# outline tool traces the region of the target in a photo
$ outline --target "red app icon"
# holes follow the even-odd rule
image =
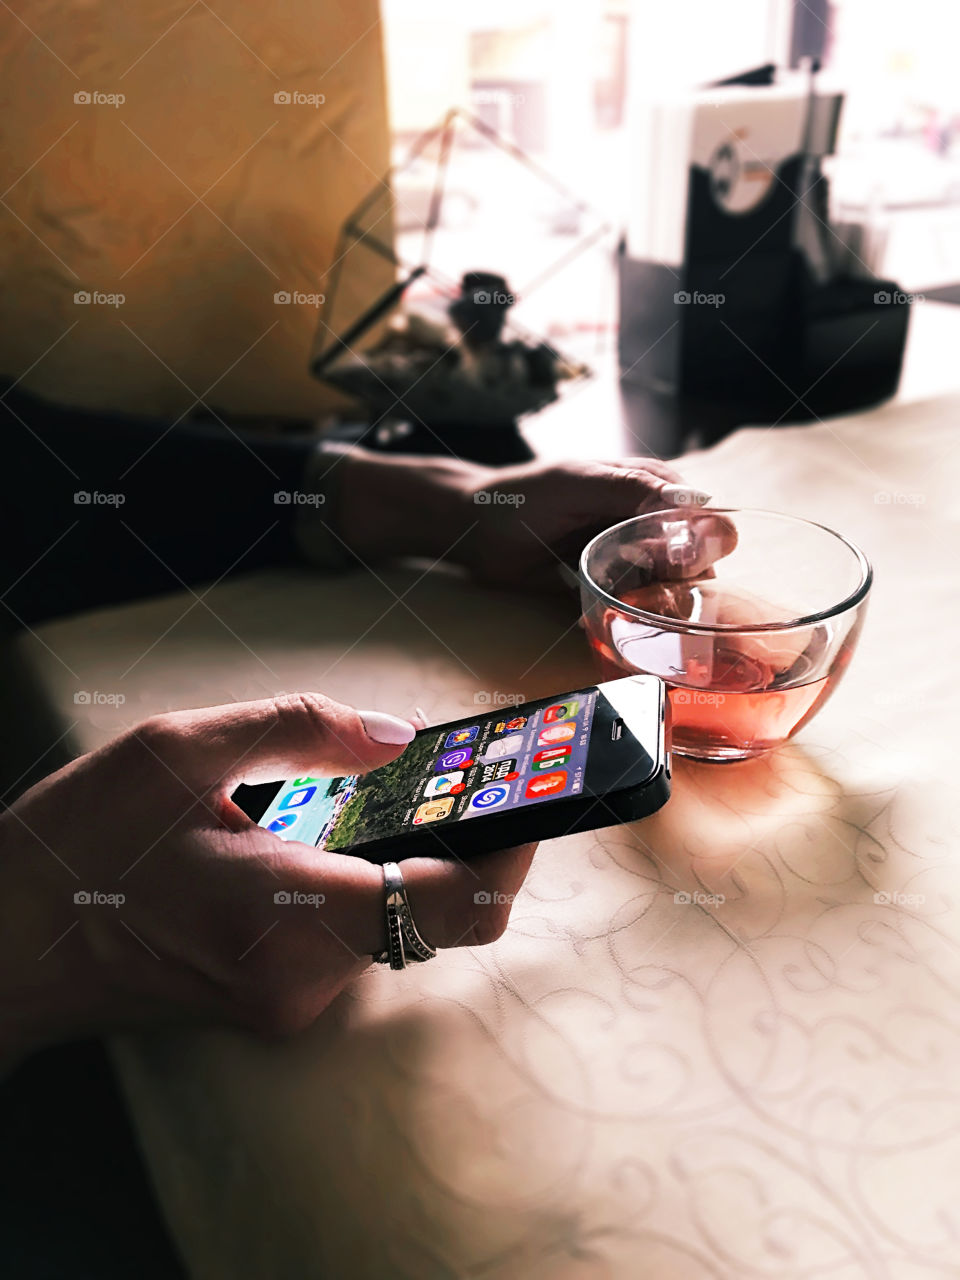
[[[551,746],[563,743],[573,738],[577,730],[576,723],[572,721],[568,721],[561,723],[553,723],[542,730],[537,739],[537,747]]]
[[[525,793],[526,798],[540,798],[558,793],[565,788],[568,777],[567,771],[563,770],[541,774],[528,782]]]
[[[534,762],[538,764],[549,761],[557,761],[557,763],[561,763],[569,757],[572,751],[571,745],[561,745],[559,746],[546,748],[535,753],[533,758]]]

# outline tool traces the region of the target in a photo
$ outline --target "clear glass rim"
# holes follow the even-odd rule
[[[583,586],[611,607],[638,620],[649,622],[664,630],[709,634],[748,634],[783,631],[816,624],[845,613],[859,605],[866,597],[873,583],[873,569],[865,554],[854,542],[830,527],[806,518],[760,508],[718,508],[707,506],[692,510],[688,507],[673,507],[628,518],[595,535],[584,547],[579,560],[579,577]],[[828,609],[784,621],[748,624],[712,623],[689,623],[641,609],[620,600],[603,589],[591,576],[587,567],[590,554],[600,541],[618,530],[671,514],[677,514],[687,518],[694,514],[708,515],[759,515],[818,529],[835,539],[852,553],[860,567],[860,582],[852,592]]]

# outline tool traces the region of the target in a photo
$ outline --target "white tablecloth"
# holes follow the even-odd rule
[[[452,952],[403,975],[371,970],[296,1042],[270,1047],[227,1033],[160,1035],[118,1043],[116,1056],[161,1201],[193,1274],[206,1280],[454,1280],[683,1280],[748,1277],[921,1280],[960,1275],[960,871],[955,824],[957,560],[960,553],[960,402],[940,400],[813,427],[742,431],[683,465],[724,504],[760,505],[825,520],[859,541],[876,564],[876,587],[860,649],[839,692],[794,742],[768,759],[737,766],[678,765],[672,801],[648,822],[543,845],[506,936],[491,948]],[[398,571],[374,579],[321,580],[294,573],[224,583],[197,605],[185,595],[48,626],[20,650],[84,747],[151,711],[308,687],[403,714],[419,702],[435,720],[470,710],[476,689],[533,697],[578,683],[590,669],[573,615],[531,598],[489,594],[444,576]],[[126,692],[122,708],[75,706],[76,688]],[[726,898],[716,907],[676,899],[697,890]]]

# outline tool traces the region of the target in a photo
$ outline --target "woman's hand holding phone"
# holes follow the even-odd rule
[[[239,1024],[269,1035],[304,1029],[385,944],[383,877],[379,865],[279,838],[248,819],[228,797],[239,781],[258,782],[316,769],[335,774],[368,772],[398,757],[415,726],[379,713],[364,714],[316,694],[157,716],[41,781],[0,817],[0,889],[10,921],[0,940],[0,1059],[67,1037],[159,1022]],[[460,862],[445,858],[411,858],[400,863],[418,928],[438,948],[489,943],[501,935],[536,848],[529,845]]]

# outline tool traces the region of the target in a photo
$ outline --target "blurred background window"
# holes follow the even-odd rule
[[[444,0],[383,0],[383,15],[395,161],[401,162],[415,137],[438,123],[451,106],[465,106],[503,138],[515,144],[618,227],[629,221],[631,199],[656,200],[656,192],[639,193],[631,186],[630,95],[705,83],[768,62],[796,68],[807,55],[820,58],[830,83],[845,93],[838,155],[828,162],[833,215],[866,223],[864,258],[872,273],[897,279],[904,288],[960,302],[960,77],[955,63],[960,42],[960,5],[934,0],[744,0],[722,5],[713,0],[496,0],[452,6]],[[445,194],[444,224],[467,234],[490,222],[494,205],[509,206],[516,226],[527,217],[538,238],[574,236],[580,229],[574,208],[524,209],[523,199],[534,199],[534,184],[520,191],[497,186],[496,170],[477,153],[475,164],[459,163]],[[566,297],[522,319],[570,343],[571,336],[611,331],[616,292],[584,274]],[[416,173],[405,174],[398,223],[399,236],[415,233],[429,206],[432,176],[426,165],[418,188]],[[509,272],[509,263],[483,262],[475,265]]]

